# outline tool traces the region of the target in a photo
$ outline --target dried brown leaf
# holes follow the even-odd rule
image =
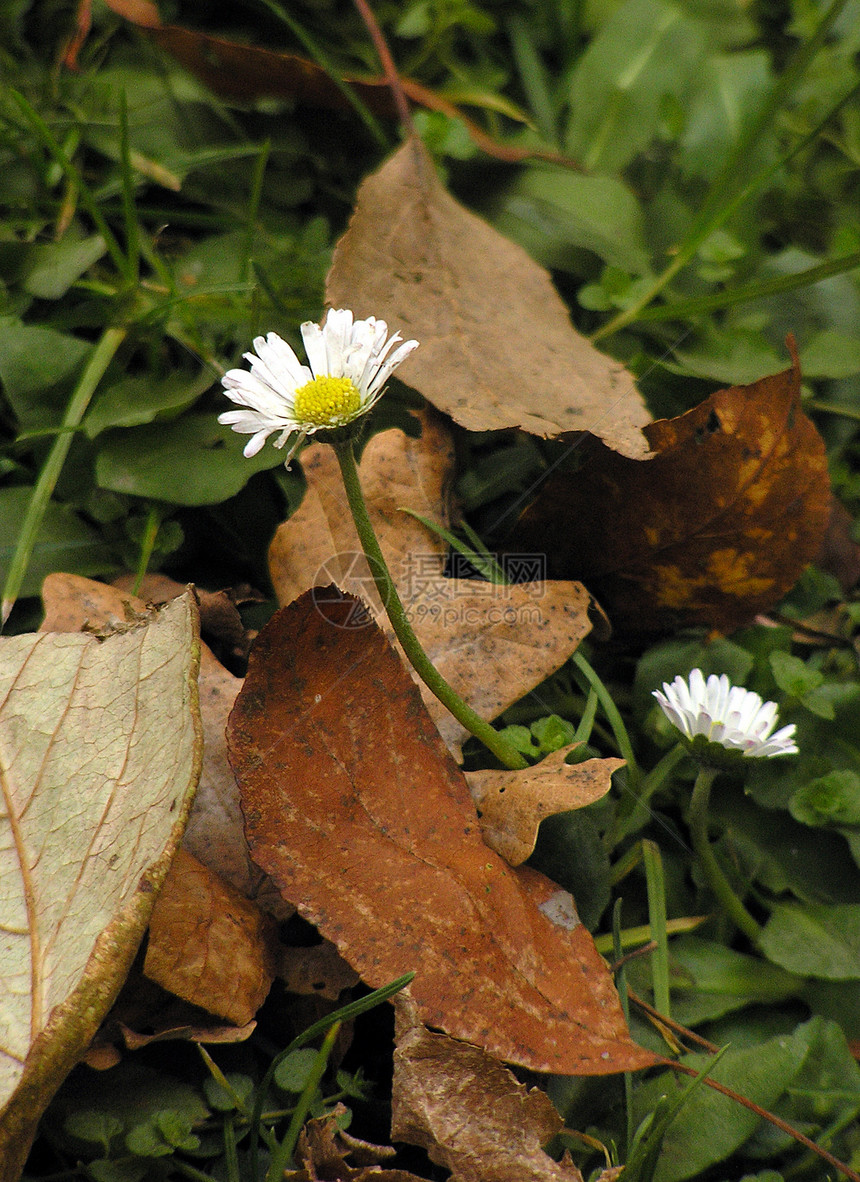
[[[410,599],[411,579],[441,577],[447,544],[403,509],[419,513],[445,527],[451,526],[448,505],[454,462],[452,437],[438,415],[424,414],[420,439],[414,439],[395,429],[372,436],[362,454],[360,469],[363,493],[384,556],[402,597]],[[270,572],[279,602],[286,605],[312,586],[335,584],[362,598],[378,616],[383,610],[356,534],[335,453],[330,446],[317,444],[302,452],[302,465],[308,488],[299,509],[277,530],[269,551]]]
[[[321,605],[310,592],[275,615],[256,641],[245,685],[232,712],[228,730],[230,756],[240,784],[251,854],[307,919],[316,924],[369,985],[377,987],[408,971],[417,970],[413,991],[424,1021],[535,1070],[573,1074],[599,1074],[647,1065],[652,1057],[630,1041],[610,976],[587,931],[576,919],[572,900],[535,870],[509,867],[483,844],[465,780],[443,746],[412,681],[377,627],[352,628],[357,603],[349,596],[337,603],[334,588],[324,591]]]
[[[534,852],[539,825],[546,817],[562,812],[581,808],[604,796],[610,787],[612,773],[625,765],[621,759],[591,759],[575,764],[565,764],[565,757],[580,745],[574,744],[550,754],[538,764],[523,771],[485,770],[464,773],[477,809],[484,841],[512,866],[520,865]]]
[[[225,733],[227,719],[242,682],[219,663],[205,644],[201,644],[198,697],[203,729],[203,767],[182,844],[197,859],[278,918],[286,918],[290,913],[280,896],[249,858],[235,779],[227,757]],[[72,574],[56,573],[45,578],[42,594],[46,614],[40,630],[57,632],[98,631],[123,623],[148,609],[144,601],[119,588]],[[174,590],[177,585],[145,580],[143,590],[158,597]]]
[[[0,875],[2,879],[6,1019],[0,1044],[0,1158],[11,1179],[22,1166],[37,1122],[57,1086],[87,1047],[130,967],[157,893],[181,837],[200,770],[200,726],[196,708],[197,618],[194,599],[189,593],[146,621],[126,625],[104,640],[81,634],[36,633],[0,639],[0,760],[5,799]]]
[[[563,1121],[544,1092],[521,1084],[504,1065],[484,1050],[424,1027],[412,999],[401,994],[395,1000],[396,1021],[392,1107],[392,1138],[423,1147],[434,1162],[452,1171],[450,1182],[579,1182],[583,1176],[568,1158],[556,1163],[541,1148],[563,1128]]]
[[[278,973],[289,992],[320,997],[335,1002],[344,989],[353,987],[360,981],[359,976],[340,955],[335,947],[330,941],[325,940],[320,944],[309,947],[282,947],[279,954]]]
[[[725,631],[736,629],[779,600],[820,552],[830,512],[830,489],[824,443],[800,406],[800,372],[796,361],[791,369],[749,385],[719,391],[679,418],[654,422],[644,430],[656,455],[644,462],[630,460],[598,445],[576,475],[550,477],[522,518],[508,546],[515,551],[525,545],[546,552],[551,577],[583,579],[608,612],[615,627],[633,631],[673,630],[686,625],[700,625]]]
[[[373,437],[363,453],[360,471],[365,500],[384,555],[419,640],[440,673],[483,719],[493,719],[565,663],[589,630],[589,596],[581,584],[567,582],[526,584],[504,587],[476,580],[453,580],[443,577],[445,542],[402,509],[409,509],[448,527],[446,490],[452,474],[451,436],[432,416],[418,441],[392,430]],[[392,640],[391,631],[356,534],[333,449],[319,444],[304,451],[302,461],[309,488],[298,511],[278,529],[268,554],[272,578],[280,603],[289,603],[310,587],[332,584],[361,598]],[[456,755],[467,732],[422,685],[423,699],[446,742]]]
[[[475,431],[518,427],[537,435],[554,437],[570,432],[591,432],[624,456],[642,456],[648,449],[640,430],[650,417],[629,372],[619,363],[602,354],[572,327],[568,312],[546,272],[520,248],[461,205],[443,188],[427,150],[413,136],[374,174],[362,182],[350,226],[337,245],[326,289],[326,300],[334,307],[350,307],[358,316],[381,316],[422,346],[402,365],[397,374],[462,426]]]
[[[168,991],[237,1026],[249,1024],[268,994],[276,971],[277,939],[273,921],[241,894],[182,849],[178,851],[151,916],[144,974]]]
[[[302,1129],[294,1155],[299,1169],[285,1173],[285,1182],[380,1182],[423,1182],[419,1177],[403,1170],[385,1168],[379,1164],[395,1156],[396,1150],[389,1146],[378,1146],[351,1136],[339,1127],[338,1121],[348,1112],[344,1105],[338,1104],[331,1112],[322,1117],[309,1120]]]

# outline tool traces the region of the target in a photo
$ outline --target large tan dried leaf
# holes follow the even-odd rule
[[[310,592],[276,614],[259,635],[228,729],[230,756],[239,781],[251,854],[307,919],[316,924],[369,985],[377,987],[412,969],[418,973],[412,987],[424,1021],[535,1070],[571,1074],[599,1074],[646,1065],[652,1058],[631,1042],[607,968],[572,908],[559,906],[559,888],[530,868],[512,869],[483,844],[466,782],[444,747],[405,668],[376,626],[350,627],[357,605],[350,596],[337,602],[332,587],[323,593],[324,612]]]
[[[443,577],[445,542],[402,509],[411,509],[448,527],[446,490],[454,466],[450,435],[430,416],[418,441],[392,430],[375,436],[365,449],[360,467],[364,496],[387,563],[420,642],[439,671],[480,716],[490,721],[544,680],[568,659],[591,628],[588,615],[590,597],[581,584],[569,582],[535,583],[504,587],[478,581],[451,580]],[[326,445],[314,445],[301,456],[309,488],[298,511],[277,530],[268,554],[271,574],[279,601],[286,605],[310,587],[334,583],[368,603],[375,620],[392,636],[354,527],[334,451]],[[467,732],[422,685],[423,700],[447,744],[456,753]]]
[[[151,917],[144,973],[168,991],[240,1027],[250,1022],[267,996],[275,975],[277,939],[273,921],[251,902],[182,849],[175,858]]]
[[[581,1173],[567,1157],[556,1163],[541,1148],[563,1128],[563,1122],[544,1091],[521,1084],[503,1064],[482,1049],[425,1028],[411,999],[400,994],[395,1000],[396,1021],[392,1107],[392,1138],[422,1147],[434,1162],[452,1171],[450,1182],[582,1182]]]
[[[337,245],[326,288],[326,300],[333,307],[350,307],[358,316],[378,315],[421,345],[397,373],[455,421],[473,431],[518,427],[542,437],[589,431],[623,455],[640,456],[648,451],[641,429],[650,417],[627,369],[601,353],[573,328],[566,308],[546,272],[520,248],[461,205],[443,188],[423,143],[413,136],[375,173],[362,182],[350,226]]]
[[[0,856],[0,901],[4,934],[2,1025],[0,1029],[0,1157],[8,1178],[16,1178],[41,1111],[88,1044],[123,981],[149,917],[153,902],[181,837],[200,770],[200,728],[196,697],[198,648],[196,606],[189,593],[152,618],[102,640],[81,634],[29,634],[0,640],[0,770],[4,795],[3,838]]]
[[[282,901],[249,857],[235,780],[227,758],[225,733],[226,721],[242,682],[219,663],[206,645],[202,643],[198,693],[203,732],[203,761],[200,780],[182,843],[185,849],[248,897],[257,899],[264,908],[281,918],[289,914]],[[42,595],[46,614],[40,630],[56,632],[96,631],[115,625],[146,611],[146,602],[127,591],[73,574],[53,573],[44,580]],[[154,587],[152,580],[144,580],[142,591],[149,596]],[[176,584],[158,590],[175,590]]]
[[[484,841],[513,867],[522,864],[534,850],[541,821],[554,814],[583,807],[602,797],[610,790],[612,773],[625,765],[621,759],[591,759],[575,764],[565,764],[565,757],[579,745],[575,744],[552,753],[536,765],[523,771],[485,770],[464,773],[478,812]]]
[[[720,390],[683,416],[650,424],[645,431],[656,455],[646,462],[632,461],[597,445],[582,469],[572,476],[549,477],[519,523],[509,547],[516,551],[524,545],[546,552],[552,577],[581,577],[609,613],[614,625],[627,630],[671,630],[695,624],[730,632],[773,606],[793,585],[806,565],[820,554],[830,515],[830,487],[824,443],[800,405],[800,372],[796,359],[791,369],[746,386]]]

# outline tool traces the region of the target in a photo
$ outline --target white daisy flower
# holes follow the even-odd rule
[[[381,396],[388,377],[418,345],[417,340],[402,341],[399,331],[388,337],[387,322],[371,317],[365,320],[354,320],[350,309],[330,310],[322,328],[312,321],[301,324],[301,332],[310,367],[302,365],[290,345],[274,332],[253,341],[255,352],[243,354],[252,369],[230,369],[222,379],[226,396],[243,409],[223,412],[217,421],[252,437],[243,450],[247,458],[258,453],[271,433],[280,432],[273,445],[279,449],[294,436],[285,462],[287,466],[304,439],[317,431],[341,428],[368,412]]]
[[[773,734],[777,721],[777,705],[742,687],[733,687],[725,674],[719,677],[713,674],[706,681],[701,670],[697,668],[690,673],[689,682],[679,675],[671,684],[663,683],[663,691],[652,691],[667,717],[689,742],[694,754],[708,762],[707,749],[718,747],[747,758],[780,756],[797,753],[798,749],[793,740],[796,727],[792,723]],[[718,757],[710,762],[722,763]]]

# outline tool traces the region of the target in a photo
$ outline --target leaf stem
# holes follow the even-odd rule
[[[415,635],[381,550],[366,507],[356,466],[352,440],[333,444],[340,466],[346,492],[356,529],[378,592],[395,634],[412,666],[431,691],[466,729],[480,740],[507,768],[520,770],[528,766],[527,761],[488,723],[481,718],[454,690],[433,665]]]
[[[0,613],[0,629],[5,624],[19,594],[42,522],[77,428],[102,377],[128,332],[127,327],[107,327],[95,345],[68,404],[62,425],[40,472],[24,517],[3,589]]]
[[[753,942],[757,942],[761,934],[760,926],[745,907],[729,883],[714,854],[708,838],[708,808],[711,788],[718,771],[703,765],[695,782],[691,799],[688,818],[693,845],[708,884],[723,910],[739,929]]]

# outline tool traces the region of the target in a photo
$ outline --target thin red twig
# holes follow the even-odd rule
[[[369,32],[381,62],[387,83],[391,91],[401,125],[404,133],[414,134],[414,126],[410,108],[401,83],[400,77],[384,36],[369,5],[366,0],[354,0],[355,5]]]
[[[852,1182],[860,1182],[860,1176],[852,1169],[781,1118],[770,1112],[731,1088],[705,1076],[702,1081],[706,1085],[735,1101],[787,1134],[793,1139],[816,1154]],[[692,1068],[665,1057],[657,1056],[659,1062],[676,1072],[695,1077],[700,1074]]]

